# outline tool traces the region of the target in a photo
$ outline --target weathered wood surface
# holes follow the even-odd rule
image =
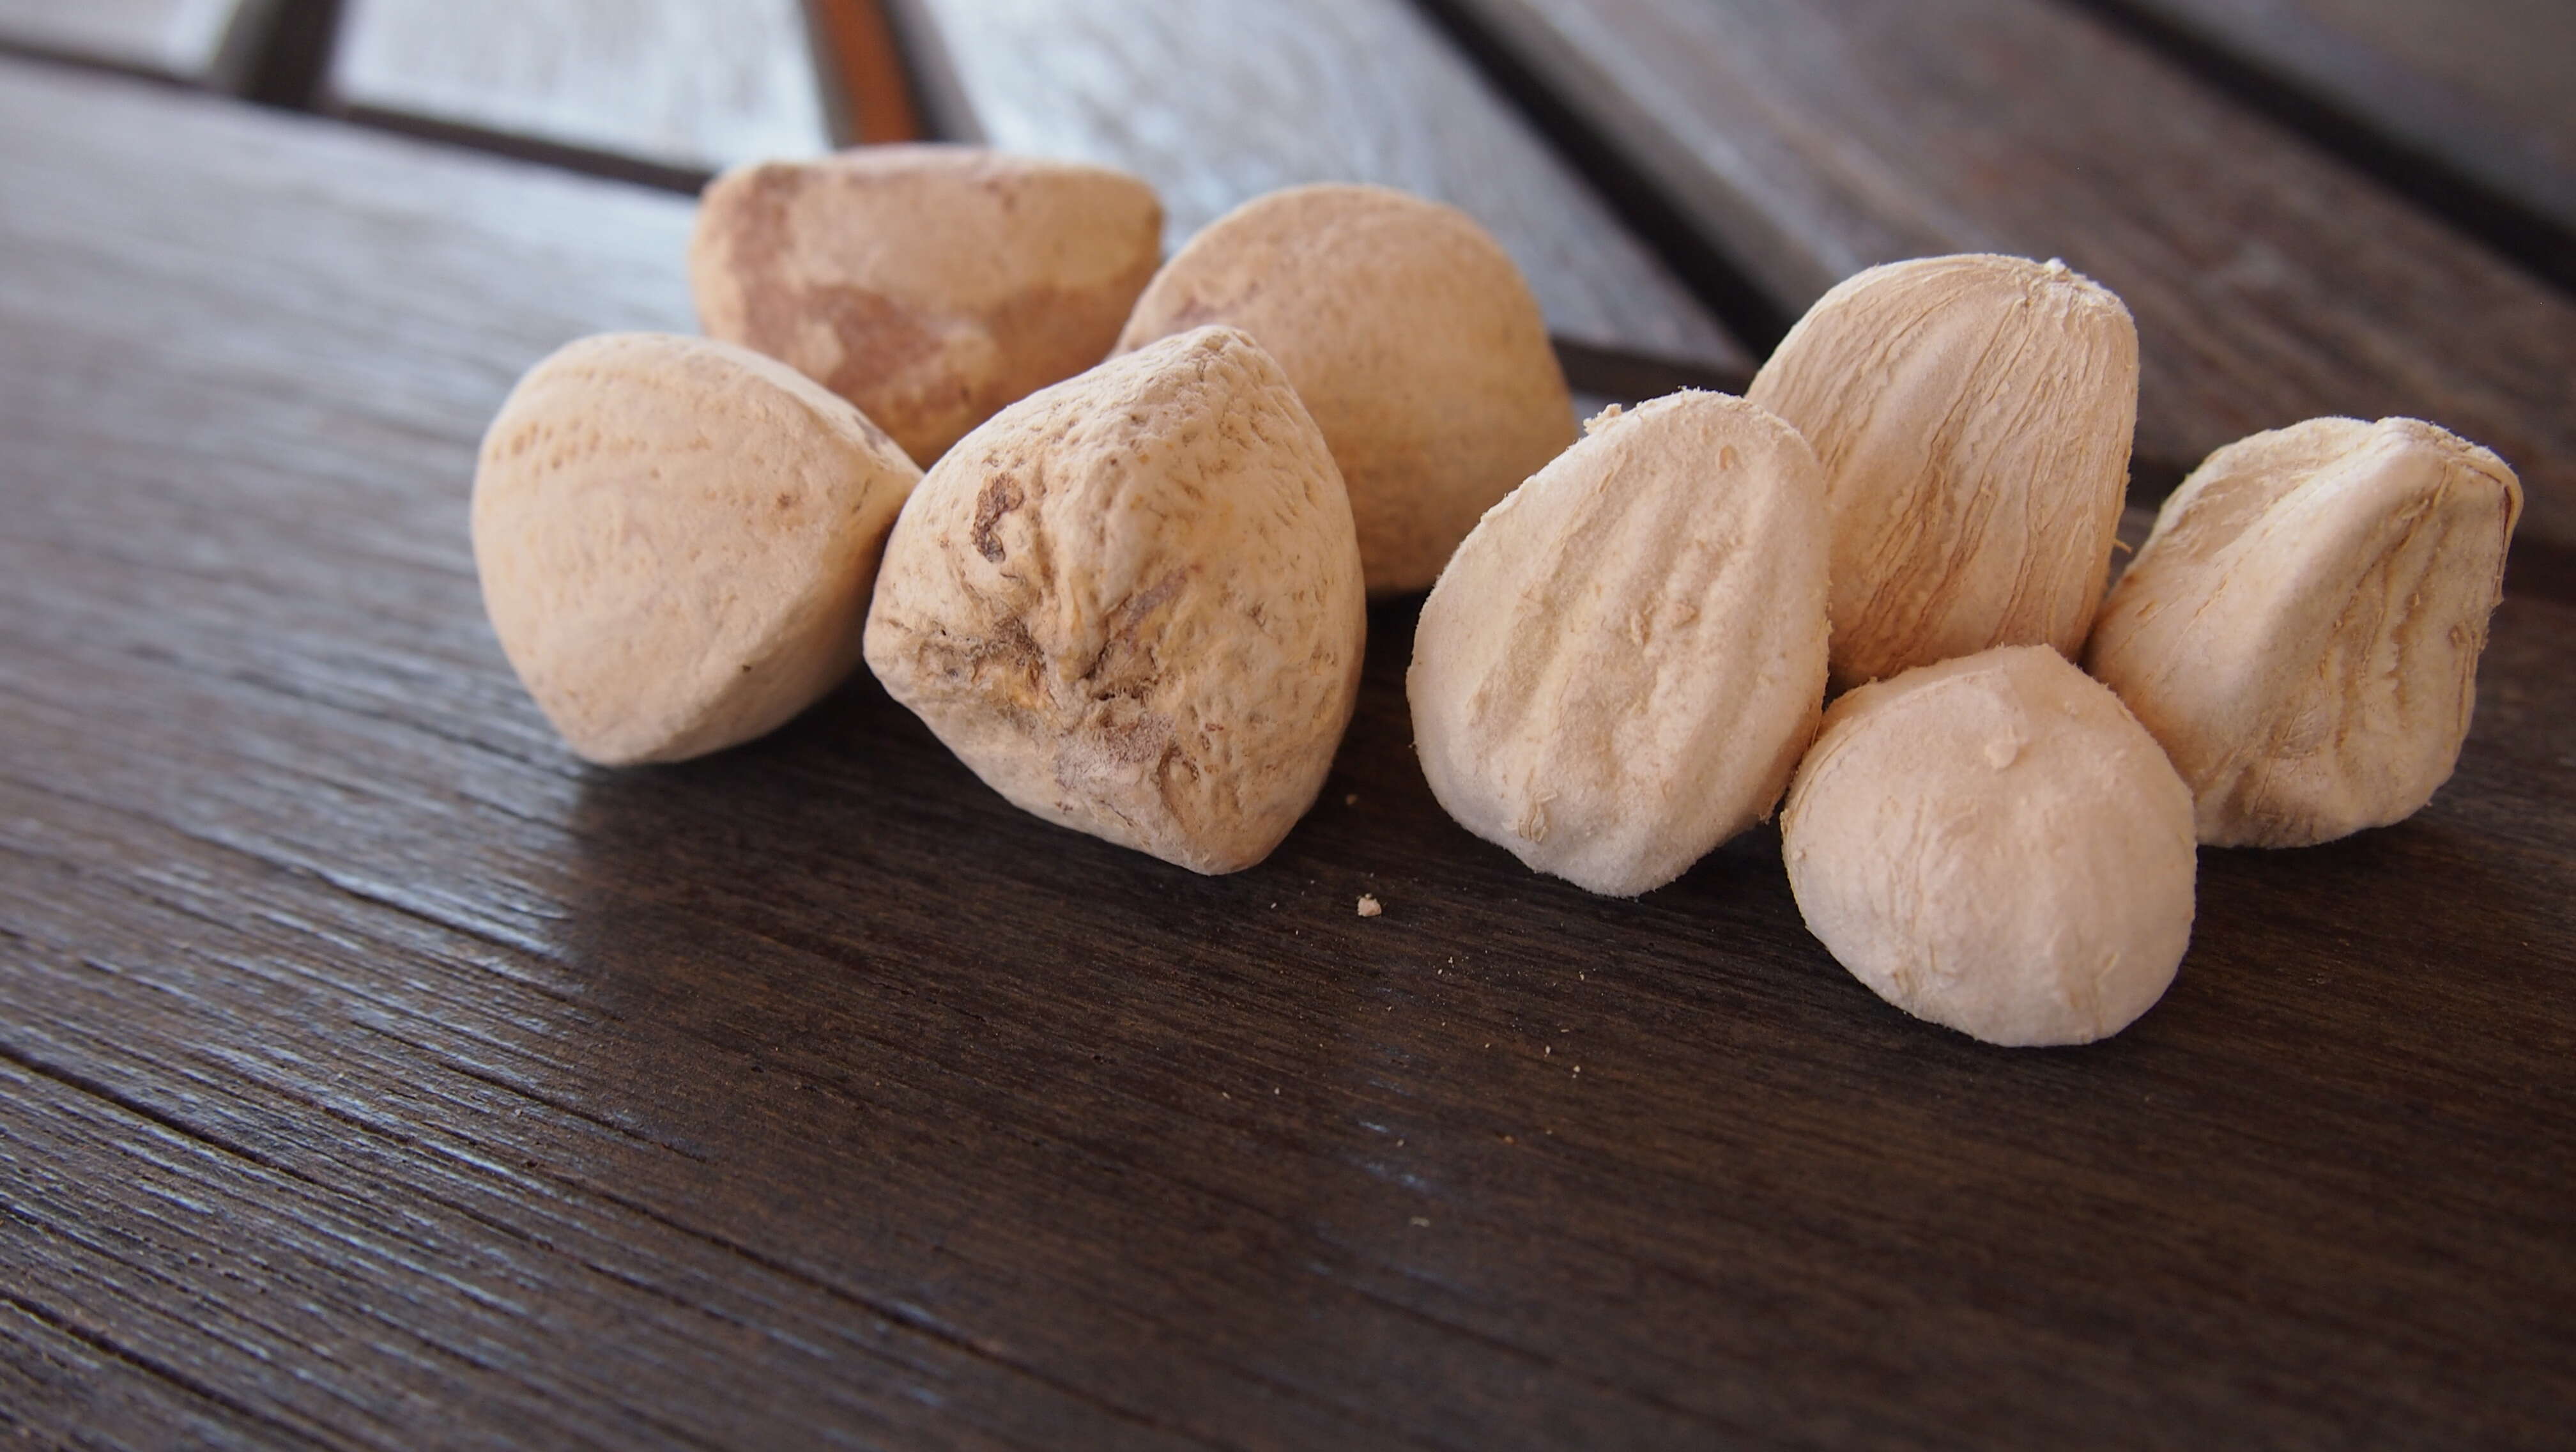
[[[748,158],[813,155],[834,145],[822,81],[802,0],[346,0],[336,49],[326,80],[327,101],[336,110],[397,126],[460,135],[541,155],[633,164],[655,179],[681,182]]]
[[[0,0],[0,44],[154,74],[213,87],[231,88],[242,82],[251,61],[246,44],[275,7],[275,0]]]
[[[1481,17],[1504,43],[1621,143],[1794,314],[1835,281],[1867,265],[1908,256],[1976,249],[2060,257],[2119,291],[2139,319],[2144,365],[2138,472],[2167,486],[2209,451],[2247,433],[2323,414],[2428,417],[2493,447],[2519,470],[2531,496],[2522,531],[2568,587],[2576,554],[2576,304],[2077,9],[2035,0],[1440,0]]]
[[[2576,234],[2576,9],[2561,0],[2122,0],[2306,92],[2362,125],[2520,201]]]
[[[123,84],[0,67],[0,842],[0,1416],[38,1444],[1213,1447],[2550,1445],[2576,1400],[2576,799],[2576,609],[2515,599],[2499,617],[2476,731],[2456,780],[2416,822],[2313,852],[2206,854],[2197,942],[2174,992],[2128,1035],[2085,1052],[1998,1053],[1902,1018],[1839,971],[1801,931],[1768,834],[1749,837],[1642,903],[1607,902],[1532,877],[1443,818],[1413,764],[1401,691],[1407,612],[1379,611],[1362,706],[1323,804],[1268,865],[1224,880],[1196,878],[1015,814],[866,682],[766,742],[676,770],[592,772],[561,751],[510,678],[478,610],[463,521],[476,435],[520,367],[582,330],[682,323],[681,200]]]
[[[1528,274],[1557,335],[1594,348],[1668,358],[1737,376],[1750,371],[1746,353],[1407,0],[1303,0],[1297,5],[1238,5],[1219,0],[895,0],[943,126],[1009,148],[1120,165],[1150,180],[1165,198],[1173,247],[1237,204],[1280,186],[1327,180],[1377,182],[1459,205],[1490,228]]]

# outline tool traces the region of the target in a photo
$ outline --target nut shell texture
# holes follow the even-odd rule
[[[1852,691],[1835,703],[1791,790],[1782,821],[1784,854],[1794,895],[1810,929],[1852,974],[1897,1008],[1999,1046],[2085,1043],[2118,1032],[2150,1008],[2169,986],[2188,943],[2194,908],[2195,853],[2189,793],[2158,747],[2111,693],[2048,648],[2017,646],[1950,661]]]
[[[756,162],[724,173],[704,192],[689,257],[693,293],[707,334],[776,356],[855,402],[925,465],[1004,405],[1102,360],[1160,257],[1161,205],[1145,182],[1115,170],[956,146],[872,146],[816,160]]]
[[[579,340],[537,364],[514,389],[485,436],[472,497],[472,535],[487,610],[509,660],[544,713],[579,754],[604,765],[679,760],[769,732],[843,679],[858,659],[862,626],[881,548],[919,469],[850,404],[775,361],[723,343],[628,333]]]
[[[1277,364],[1243,332],[1210,327],[1158,343],[1016,403],[964,440],[931,471],[895,529],[868,626],[867,659],[881,681],[987,783],[1026,811],[1206,874],[1240,870],[1265,858],[1316,798],[1353,708],[1365,641],[1365,601],[1348,504],[1325,443]]]
[[[1137,305],[1118,346],[1125,350],[1206,323],[1225,323],[1249,331],[1279,360],[1326,437],[1348,487],[1372,595],[1426,589],[1482,513],[1568,445],[1575,435],[1570,398],[1538,305],[1512,259],[1482,227],[1460,210],[1376,186],[1326,184],[1291,188],[1254,199],[1205,228],[1157,275]]]
[[[1989,254],[1925,258],[1868,269],[1832,289],[1788,334],[1746,394],[1801,429],[1826,472],[1833,542],[1833,682],[1836,689],[2003,644],[2048,644],[2073,659],[2100,603],[2123,496],[2137,408],[2139,352],[2133,320],[2114,294],[2060,265]]]
[[[1827,557],[1820,470],[1803,438],[1767,411],[1724,395],[1685,392],[1594,421],[1593,431],[1490,512],[1458,550],[1421,611],[1408,685],[1418,752],[1435,795],[1459,823],[1538,869],[1607,895],[1632,896],[1669,882],[1718,843],[1768,815],[1816,728],[1825,685]]]
[[[2471,721],[2476,671],[2522,501],[2518,480],[2496,455],[2422,421],[2326,419],[2254,436],[2212,454],[2165,504],[2149,539],[2106,603],[2089,648],[2089,663],[2164,746],[2194,792],[2200,840],[2211,845],[2301,846],[2409,817],[2450,777]]]

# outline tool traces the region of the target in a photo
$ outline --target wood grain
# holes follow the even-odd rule
[[[1734,341],[1406,0],[1312,0],[1292,6],[1228,4],[1223,0],[899,0],[909,42],[951,125],[1003,147],[1119,165],[1144,177],[1163,194],[1172,247],[1251,196],[1296,183],[1331,180],[1376,182],[1456,204],[1483,222],[1522,266],[1558,335],[1591,347],[1667,358],[1743,377],[1750,362]]]
[[[461,135],[558,159],[624,161],[658,169],[657,178],[683,182],[741,160],[820,153],[835,144],[801,0],[345,0],[338,44],[325,81],[329,106],[354,116],[443,135]]]
[[[274,0],[0,0],[0,44],[159,75],[216,88],[233,89],[244,81],[252,61],[247,48],[274,9]]]
[[[2522,535],[2554,561],[2576,561],[2576,305],[2084,14],[2042,0],[1457,0],[1617,139],[1792,312],[1862,266],[1954,250],[2059,256],[2120,292],[2140,322],[2144,370],[2137,468],[2153,488],[2168,486],[2211,450],[2248,433],[2326,414],[2430,418],[2494,448],[2519,470],[2530,494]]]
[[[1624,904],[1533,878],[1445,821],[1413,764],[1401,692],[1408,614],[1379,610],[1360,711],[1322,805],[1267,865],[1200,879],[1014,813],[864,681],[767,741],[682,768],[599,773],[564,753],[511,680],[478,610],[463,517],[476,436],[519,368],[580,331],[682,323],[681,200],[166,92],[0,66],[0,810],[0,1415],[38,1445],[1188,1447],[2551,1445],[2576,1401],[2576,740],[2576,609],[2517,598],[2498,617],[2476,729],[2457,778],[2415,822],[2307,853],[2206,853],[2195,948],[2169,998],[2122,1038],[2087,1051],[2007,1054],[1903,1019],[1835,968],[1801,930],[1768,833],[1730,844],[1670,889]]]
[[[2568,70],[2576,55],[2576,12],[2559,0],[2451,0],[2438,6],[2394,0],[2125,0],[2315,96],[2361,124],[2523,203],[2576,234],[2576,89]]]

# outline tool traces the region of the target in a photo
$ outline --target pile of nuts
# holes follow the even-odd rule
[[[1426,588],[1407,685],[1420,761],[1437,800],[1462,825],[1538,870],[1614,897],[1650,891],[1780,806],[1786,871],[1808,927],[1857,978],[1905,1011],[2000,1045],[2080,1044],[2119,1032],[2161,997],[2189,944],[2197,845],[2303,846],[2408,817],[2449,777],[2464,738],[2521,487],[2495,454],[2416,420],[2316,419],[2219,449],[2183,484],[2106,598],[2138,399],[2138,337],[2119,299],[2061,264],[1978,254],[1873,267],[1835,288],[1793,329],[1741,399],[1690,390],[1595,418],[1581,435],[1537,305],[1510,257],[1464,213],[1374,186],[1303,186],[1252,200],[1158,267],[1161,207],[1146,184],[1115,170],[924,145],[736,169],[707,188],[689,262],[706,339],[620,334],[577,341],[532,368],[490,426],[475,479],[472,534],[488,612],[521,681],[576,752],[603,765],[680,760],[763,735],[832,689],[861,662],[990,786],[1030,813],[1208,874],[1260,863],[1316,800],[1355,704],[1370,599]]]

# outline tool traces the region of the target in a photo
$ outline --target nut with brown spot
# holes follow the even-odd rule
[[[1783,851],[1793,892],[1808,927],[1854,976],[1903,1011],[1999,1045],[2084,1044],[2120,1031],[2150,1008],[2169,986],[2190,939],[2196,869],[2190,794],[2157,744],[2110,693],[2049,648],[2007,647],[1907,672],[1839,698],[1793,784],[1782,819]]]
[[[2251,437],[2213,453],[2166,503],[2148,540],[2104,605],[2087,661],[2161,742],[2194,792],[2200,841],[2213,845],[2302,846],[2402,820],[2422,807],[2452,772],[2472,719],[2476,671],[2523,497],[2515,474],[2494,454],[2423,421],[2323,418]]]
[[[1590,433],[1492,510],[1459,548],[1422,609],[1408,683],[1418,753],[1436,798],[1465,827],[1532,866],[1599,893],[1630,897],[1672,880],[1715,845],[1768,815],[1816,728],[1827,674],[1827,546],[1820,470],[1804,439],[1771,413],[1737,398],[1688,391],[1596,419]]]
[[[2115,294],[2059,264],[1989,254],[1923,258],[1865,270],[1829,291],[1786,336],[1746,393],[1804,432],[1824,466],[1833,538],[1832,675],[1835,689],[2002,644],[2048,644],[2071,658],[2080,650],[2101,597],[2124,493],[2138,398],[2138,346],[2133,320]]]
[[[892,535],[867,630],[866,658],[880,680],[988,784],[1031,813],[1203,873],[1233,872],[1264,859],[1316,799],[1354,705],[1365,635],[1364,596],[1347,498],[1322,437],[1277,364],[1243,332],[1207,327],[1121,357],[1007,408],[952,449],[923,481]]]
[[[1371,594],[1425,589],[1484,511],[1565,447],[1573,437],[1572,405],[1538,305],[1510,256],[1465,212],[1381,187],[1322,183],[1277,191],[1248,202],[1203,230],[1152,280],[1119,341],[1122,351],[1204,323],[1244,328],[1279,360],[1329,442],[1349,491]]]
[[[858,404],[925,466],[1003,405],[1087,368],[1104,357],[1160,257],[1161,207],[1144,181],[1111,169],[958,146],[872,146],[810,161],[766,161],[729,170],[706,188],[690,248],[691,283],[706,332],[782,359]]]
[[[472,496],[472,539],[486,606],[507,657],[544,713],[579,754],[606,765],[679,760],[747,740],[777,727],[843,679],[858,659],[862,626],[882,544],[920,470],[853,406],[776,361],[717,341],[627,333],[579,340],[539,363],[516,386],[485,435]]]

